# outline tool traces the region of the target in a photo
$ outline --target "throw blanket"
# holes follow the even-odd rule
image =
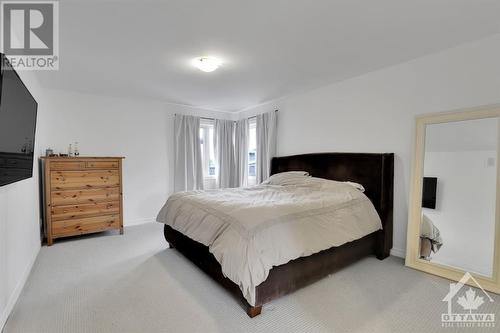
[[[238,285],[249,305],[255,305],[255,288],[266,279],[272,267],[284,264],[294,259],[311,254],[361,238],[382,228],[380,219],[370,200],[353,184],[308,177],[298,180],[295,185],[262,185],[246,188],[182,192],[171,195],[157,217],[158,222],[165,223],[194,240],[208,246],[210,251],[221,265],[224,275]]]
[[[422,214],[421,226],[420,233],[421,233],[420,237],[429,239],[431,243],[432,252],[437,253],[443,244],[443,241],[440,235],[440,231],[434,224],[430,218],[426,214]]]

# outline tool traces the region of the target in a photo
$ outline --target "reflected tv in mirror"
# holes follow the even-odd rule
[[[422,207],[425,208],[435,209],[436,207],[436,200],[437,182],[437,178],[435,177],[424,177],[423,182]]]
[[[35,135],[37,111],[37,103],[16,72],[11,66],[8,60],[4,55],[0,53],[0,162],[0,186],[2,186],[32,177],[35,139]]]

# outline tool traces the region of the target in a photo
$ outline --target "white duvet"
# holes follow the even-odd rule
[[[368,198],[353,184],[308,177],[302,177],[287,185],[262,185],[246,188],[182,192],[171,195],[157,217],[158,222],[165,223],[192,239],[206,245],[221,265],[224,274],[241,288],[243,295],[250,305],[255,305],[255,288],[266,279],[270,270],[274,266],[281,265],[299,257],[305,256],[358,239],[382,228],[379,216]]]

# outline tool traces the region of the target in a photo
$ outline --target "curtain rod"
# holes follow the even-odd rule
[[[200,117],[200,119],[207,120],[211,120],[211,121],[215,120],[215,118],[205,117]],[[256,118],[256,114],[255,116],[252,116],[247,119],[251,119]],[[280,110],[277,109],[273,111],[277,112]],[[173,114],[176,115],[178,114]]]

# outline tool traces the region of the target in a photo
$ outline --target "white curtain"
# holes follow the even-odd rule
[[[249,119],[243,119],[236,122],[235,135],[235,165],[236,163],[235,172],[235,187],[244,187],[248,185],[248,157],[249,135]]]
[[[257,183],[260,183],[269,177],[270,174],[271,160],[276,154],[277,133],[277,112],[273,111],[263,114],[257,115],[256,120],[257,148],[256,171]]]
[[[234,143],[235,135],[235,122],[231,120],[226,120],[216,119],[214,128],[215,152],[217,163],[217,182],[218,188],[228,188],[236,186],[235,175],[235,147]]]
[[[176,114],[174,124],[174,143],[175,149],[174,172],[174,192],[203,189],[203,172],[200,141],[199,137],[200,125],[200,117],[179,115]]]

